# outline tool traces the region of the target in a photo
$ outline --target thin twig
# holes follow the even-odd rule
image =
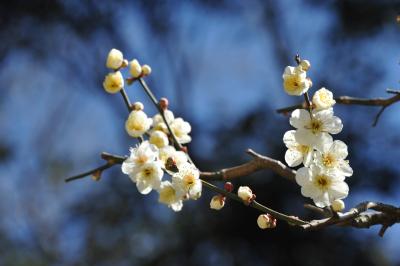
[[[372,99],[364,98],[359,98],[347,96],[336,97],[335,99],[336,103],[340,104],[349,105],[353,105],[374,106],[382,106],[381,110],[379,111],[374,120],[373,126],[377,126],[376,125],[381,115],[385,109],[387,107],[399,101],[400,101],[400,94],[395,94],[394,96],[387,98],[370,98]],[[303,108],[307,105],[304,103],[300,104],[299,104],[283,108],[277,109],[277,113],[287,114],[296,109]]]
[[[305,225],[308,223],[294,216],[289,216],[274,210],[265,206],[254,200],[248,204],[248,206],[249,206],[258,210],[264,213],[268,213],[272,215],[276,218],[287,222],[292,225],[299,225],[297,226]],[[229,192],[203,180],[202,181],[203,185],[213,191],[223,195],[233,200],[246,204],[240,197],[235,194]]]

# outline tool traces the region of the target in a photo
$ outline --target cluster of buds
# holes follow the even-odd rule
[[[124,79],[122,74],[120,70],[129,66],[130,67],[129,71],[132,77],[127,79],[129,83],[138,78],[146,76],[150,74],[151,70],[150,66],[146,65],[140,65],[137,59],[133,59],[129,63],[127,59],[124,59],[122,52],[116,49],[111,49],[107,57],[106,63],[106,67],[112,70],[112,72],[108,73],[105,77],[103,84],[105,91],[112,94],[119,92],[124,86]]]
[[[353,171],[346,159],[348,154],[347,145],[343,142],[339,140],[333,140],[332,135],[340,133],[343,127],[342,121],[338,117],[334,116],[333,107],[335,103],[332,92],[325,88],[321,88],[314,93],[311,105],[309,109],[296,109],[291,113],[290,124],[296,129],[287,131],[283,137],[283,141],[288,149],[285,154],[285,161],[291,167],[296,167],[302,164],[305,166],[297,170],[296,177],[296,181],[301,187],[301,192],[303,196],[311,198],[318,207],[326,207],[331,206],[334,211],[340,211],[344,209],[343,198],[347,197],[349,190],[348,185],[344,182],[345,178],[352,175]],[[310,63],[306,60],[300,61],[297,57],[298,62],[298,66],[294,67],[289,66],[285,68],[283,76],[285,91],[292,95],[296,95],[307,94],[308,88],[306,76],[306,71],[310,68]]]

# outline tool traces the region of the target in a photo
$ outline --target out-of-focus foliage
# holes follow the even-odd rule
[[[385,88],[398,88],[399,72],[398,60],[399,26],[395,21],[400,7],[397,1],[222,1],[217,4],[212,1],[14,1],[0,4],[0,85],[0,120],[1,124],[0,153],[0,265],[9,265],[350,265],[397,265],[400,229],[396,226],[390,228],[383,239],[377,238],[377,230],[330,229],[316,232],[303,232],[280,223],[276,230],[260,231],[256,223],[258,212],[229,201],[220,212],[209,210],[210,193],[205,193],[200,200],[186,204],[182,212],[176,213],[157,203],[156,195],[142,197],[131,182],[117,167],[105,173],[101,182],[95,183],[90,178],[65,184],[63,178],[98,165],[101,150],[125,155],[136,142],[125,134],[123,123],[128,115],[119,95],[110,96],[103,91],[101,83],[106,72],[105,59],[110,48],[119,48],[130,59],[134,57],[152,66],[153,72],[148,81],[158,96],[168,96],[172,110],[194,124],[189,149],[200,169],[211,170],[231,166],[246,161],[245,149],[250,147],[259,152],[281,160],[285,150],[281,135],[289,128],[288,119],[275,113],[275,109],[293,104],[297,100],[283,93],[281,76],[284,66],[293,64],[293,55],[298,52],[312,63],[313,90],[325,86],[337,95],[368,97],[385,96]],[[376,109],[356,106],[338,106],[335,110],[343,120],[345,130],[337,137],[349,144],[351,164],[355,172],[350,181],[351,193],[346,202],[348,206],[363,200],[377,200],[399,205],[399,106],[394,105],[386,110],[376,128],[370,128]],[[301,207],[307,200],[302,197],[297,186],[266,171],[234,181],[236,187],[243,184],[251,186],[260,201],[276,209],[305,216],[311,215]],[[134,85],[128,89],[132,100],[142,100],[149,115],[155,112],[139,87]]]

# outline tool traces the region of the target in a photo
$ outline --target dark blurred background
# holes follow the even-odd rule
[[[275,109],[296,103],[301,99],[284,94],[281,76],[285,65],[294,65],[293,56],[297,52],[311,61],[312,67],[309,73],[314,82],[313,91],[324,85],[338,95],[365,97],[386,97],[385,88],[399,88],[400,26],[395,20],[400,10],[400,1],[319,1],[315,0],[253,1],[78,1],[30,1],[14,0],[0,5],[0,177],[0,265],[314,265],[400,265],[400,225],[390,227],[383,239],[377,236],[378,226],[365,231],[342,227],[307,233],[279,222],[277,229],[262,231],[256,225],[257,211],[231,201],[219,212],[209,210],[210,193],[205,191],[200,200],[186,203],[181,213],[175,213],[157,202],[157,195],[141,196],[131,181],[117,167],[106,172],[98,183],[88,178],[66,184],[64,178],[100,165],[99,153],[105,151],[124,155],[136,142],[123,131],[127,113],[120,95],[109,96],[102,88],[107,53],[112,48],[119,48],[128,59],[136,58],[152,66],[153,72],[148,81],[157,96],[168,96],[173,112],[191,122],[193,142],[188,146],[194,160],[201,170],[215,170],[244,162],[250,158],[244,152],[247,147],[282,161],[285,149],[281,136],[290,128],[287,117],[276,114]],[[400,108],[399,104],[387,108],[376,128],[370,127],[378,108],[357,106],[337,106],[334,112],[343,119],[344,130],[336,137],[348,143],[354,176],[348,179],[351,190],[346,202],[348,207],[364,200],[382,201],[399,206],[400,196],[400,127],[399,120]],[[302,204],[311,201],[301,196],[299,187],[267,171],[233,181],[236,186],[246,184],[252,187],[260,201],[275,209],[310,218],[311,214],[303,209]],[[136,83],[128,89],[131,99],[143,101],[148,115],[156,113]]]

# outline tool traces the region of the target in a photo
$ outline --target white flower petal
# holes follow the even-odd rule
[[[310,116],[309,112],[303,109],[297,109],[293,111],[291,115],[290,121],[289,121],[292,126],[296,128],[304,128],[310,121]]]
[[[301,167],[303,168],[298,169],[296,173],[295,179],[298,185],[302,186],[310,182],[311,178],[310,169],[306,167]]]
[[[285,160],[289,167],[295,167],[299,165],[303,162],[303,155],[300,151],[292,149],[288,149],[285,154]]]
[[[344,142],[339,140],[335,140],[330,148],[330,151],[335,154],[337,158],[344,159],[346,158],[348,154],[348,150],[347,146]]]
[[[295,138],[295,134],[296,130],[290,130],[286,132],[285,133],[283,137],[283,141],[287,148],[293,148],[297,147],[298,143]]]
[[[152,187],[150,186],[145,182],[136,182],[136,184],[137,188],[140,193],[145,195],[148,194],[152,191]]]

